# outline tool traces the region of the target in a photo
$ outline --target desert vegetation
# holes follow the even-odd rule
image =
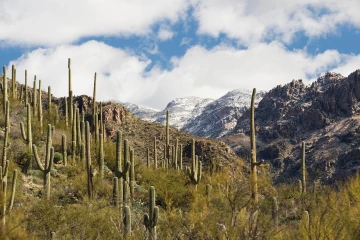
[[[226,164],[220,164],[216,157],[196,156],[196,139],[191,139],[191,156],[184,154],[184,144],[174,134],[170,135],[169,124],[172,115],[167,113],[166,127],[162,127],[165,136],[163,140],[153,136],[145,138],[148,148],[134,147],[128,139],[141,138],[140,133],[126,133],[127,123],[122,124],[112,140],[106,130],[101,103],[96,103],[96,72],[94,78],[94,93],[90,108],[84,109],[75,104],[71,86],[71,63],[70,58],[68,62],[69,80],[69,96],[54,101],[49,86],[47,94],[41,90],[41,82],[34,78],[33,88],[28,87],[27,73],[25,72],[25,86],[16,81],[16,67],[12,68],[11,78],[8,78],[5,66],[1,83],[0,120],[1,157],[0,176],[1,184],[0,199],[1,239],[359,239],[360,183],[358,175],[346,181],[332,185],[322,185],[315,181],[309,182],[306,178],[306,168],[305,143],[302,144],[302,153],[298,160],[302,162],[302,178],[292,184],[272,185],[271,165],[256,159],[256,135],[254,123],[255,108],[253,103],[256,92],[254,88],[251,110],[251,162],[236,158]]]

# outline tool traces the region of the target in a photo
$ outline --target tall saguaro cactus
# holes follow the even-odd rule
[[[157,150],[156,137],[154,137],[154,167],[156,170],[157,166]]]
[[[51,178],[51,170],[53,165],[54,149],[52,146],[52,139],[51,126],[49,123],[48,127],[47,140],[46,144],[46,148],[45,165],[43,166],[40,160],[39,156],[37,152],[37,148],[35,144],[33,144],[33,151],[36,162],[39,167],[44,174],[44,188],[46,192],[46,198],[49,199],[51,193],[50,188],[51,188],[50,184]]]
[[[24,125],[22,122],[20,123],[21,133],[24,140],[27,144],[28,146],[28,150],[31,154],[32,152],[32,138],[31,121],[31,108],[29,102],[27,105],[27,129],[25,134]]]
[[[69,112],[70,122],[72,125],[73,117],[73,99],[72,82],[72,77],[71,62],[71,58],[68,58],[68,84],[69,89],[68,104],[69,108],[68,110]]]
[[[127,160],[125,151],[126,153],[127,144],[124,145],[126,145],[124,149],[124,166],[122,166],[121,151],[122,134],[118,130],[117,134],[116,151],[116,159],[115,176],[119,178],[123,178],[124,181],[128,180],[126,178],[127,173],[129,170],[131,165],[130,161]]]
[[[169,112],[167,109],[166,114],[166,154],[165,158],[169,159],[170,158],[169,147],[170,138],[169,135]]]
[[[255,111],[255,106],[256,88],[253,89],[253,90],[251,102],[250,123],[250,129],[251,149],[251,170],[250,175],[251,195],[253,200],[256,205],[258,202],[258,196],[257,177],[257,172],[256,167],[262,164],[263,162],[264,161],[258,162],[257,163],[256,154],[256,148],[255,127],[254,115]]]
[[[123,210],[124,212],[123,222],[124,224],[124,238],[127,239],[131,236],[131,214],[130,207],[128,206],[124,206]]]
[[[15,65],[12,65],[12,90],[11,88],[12,92],[12,98],[15,99],[16,99],[16,72]]]
[[[306,170],[305,153],[305,142],[302,142],[301,160],[302,162],[302,192],[305,193],[306,193]]]
[[[135,177],[135,160],[134,162],[135,156],[134,151],[132,148],[130,151],[130,170],[129,174],[130,180],[130,190],[131,198],[135,197],[134,196]]]
[[[156,228],[159,212],[159,208],[156,206],[155,205],[155,189],[152,185],[150,188],[149,195],[149,214],[145,214],[144,217],[144,224],[146,228],[149,232],[150,238],[151,240],[155,240],[157,239]]]
[[[27,106],[28,102],[29,104],[28,99],[28,74],[26,69],[25,72],[25,94],[24,92],[25,96],[25,106]]]
[[[96,84],[97,74],[95,71],[94,78],[94,82],[93,95],[92,110],[92,115],[93,123],[92,125],[95,130],[95,124],[97,124],[95,119],[96,109],[97,111],[96,107],[97,109],[96,102]]]
[[[89,122],[86,121],[86,161],[87,175],[87,179],[88,195],[89,199],[92,199],[93,195],[93,177],[94,175],[92,170],[91,161],[91,156],[90,137],[90,129]]]
[[[33,95],[32,99],[33,107],[33,116],[35,117],[37,113],[37,100],[36,85],[36,75],[34,76],[33,87]]]
[[[193,183],[195,184],[195,189],[197,189],[197,185],[200,182],[202,173],[202,162],[198,160],[198,156],[196,155],[195,154],[195,141],[196,140],[192,139],[192,163],[191,168],[190,170],[187,166],[187,171],[188,175]]]
[[[6,110],[5,104],[7,100],[8,102],[8,85],[6,73],[6,67],[4,64],[3,69],[3,81],[2,85],[3,99],[3,111],[5,114]]]
[[[62,137],[62,150],[63,160],[64,166],[67,166],[67,152],[66,139],[66,135],[63,134]]]
[[[43,118],[42,103],[42,94],[41,90],[42,86],[42,82],[43,81],[39,80],[39,90],[38,88],[39,94],[39,99],[38,114],[38,119],[40,123],[40,128],[42,132],[43,122]]]

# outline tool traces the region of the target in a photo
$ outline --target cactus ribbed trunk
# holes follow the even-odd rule
[[[301,160],[302,162],[302,192],[305,193],[306,193],[306,170],[305,153],[305,142],[302,142]]]
[[[259,203],[258,202],[258,198],[257,177],[257,172],[256,167],[258,164],[256,158],[256,149],[255,128],[254,114],[255,110],[255,103],[256,89],[254,88],[253,90],[251,102],[250,121],[250,128],[251,158],[251,167],[250,178],[251,192],[251,196],[255,204]]]
[[[51,171],[53,163],[54,152],[54,148],[52,146],[52,137],[51,126],[49,123],[48,128],[47,137],[46,148],[45,161],[45,165],[43,166],[40,160],[39,156],[37,152],[37,148],[35,144],[33,144],[33,152],[36,162],[38,166],[44,174],[44,187],[46,194],[46,198],[48,199],[50,198],[51,190]]]
[[[5,104],[7,100],[8,102],[8,86],[7,88],[8,83],[6,73],[6,67],[4,64],[3,69],[3,84],[2,86],[3,90],[2,88],[3,94],[3,111],[5,115],[6,112],[6,108]]]
[[[35,117],[37,113],[37,98],[36,94],[37,96],[36,89],[36,75],[34,76],[33,87],[33,95],[32,99],[33,105],[33,117]]]
[[[157,166],[157,150],[156,137],[154,137],[154,167],[156,170]]]
[[[87,183],[88,195],[89,199],[92,199],[93,193],[92,173],[91,160],[91,155],[90,136],[90,127],[88,122],[86,122],[86,159],[87,177]]]
[[[96,107],[97,107],[96,104],[96,84],[97,74],[95,71],[94,78],[94,83],[93,94],[92,109],[92,117],[93,121],[92,126],[94,130],[95,128],[95,124],[97,124],[96,119],[95,121]]]
[[[169,135],[169,112],[167,109],[166,114],[166,153],[165,158],[169,159],[170,158],[169,147],[170,138]]]

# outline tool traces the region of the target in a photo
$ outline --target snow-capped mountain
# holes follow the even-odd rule
[[[144,120],[159,122],[165,124],[167,110],[169,111],[170,117],[169,124],[172,126],[197,136],[219,138],[235,127],[237,123],[237,119],[241,116],[245,109],[250,106],[252,91],[240,89],[229,92],[221,98],[215,100],[207,98],[192,97],[178,98],[170,102],[163,111],[128,103],[122,104],[126,107],[136,116]],[[257,93],[256,102],[259,102],[264,94],[264,92]]]
[[[211,137],[216,138],[220,137],[224,135],[235,127],[237,123],[237,119],[241,116],[245,109],[249,107],[251,102],[252,91],[239,89],[240,90],[234,90],[230,92],[218,99],[208,104],[204,109],[201,114],[196,117],[190,121],[184,126],[182,130],[186,131],[194,135],[205,137]],[[264,94],[264,92],[261,92],[256,95],[256,102],[259,102]]]

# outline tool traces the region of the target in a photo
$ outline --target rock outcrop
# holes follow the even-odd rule
[[[300,145],[302,141],[306,141],[306,151],[307,169],[311,180],[320,180],[324,182],[332,182],[336,180],[345,178],[357,171],[360,166],[360,139],[356,137],[360,132],[360,69],[346,77],[333,73],[327,73],[309,86],[305,85],[302,80],[294,80],[284,86],[277,86],[266,94],[260,102],[255,112],[255,116],[258,144],[258,157],[268,161],[272,164],[275,175],[275,181],[280,182],[294,181],[300,177]],[[237,135],[242,132],[249,132],[249,112],[245,112],[234,129],[226,138]],[[246,158],[248,151],[236,152]],[[233,142],[233,146],[237,143]]]

